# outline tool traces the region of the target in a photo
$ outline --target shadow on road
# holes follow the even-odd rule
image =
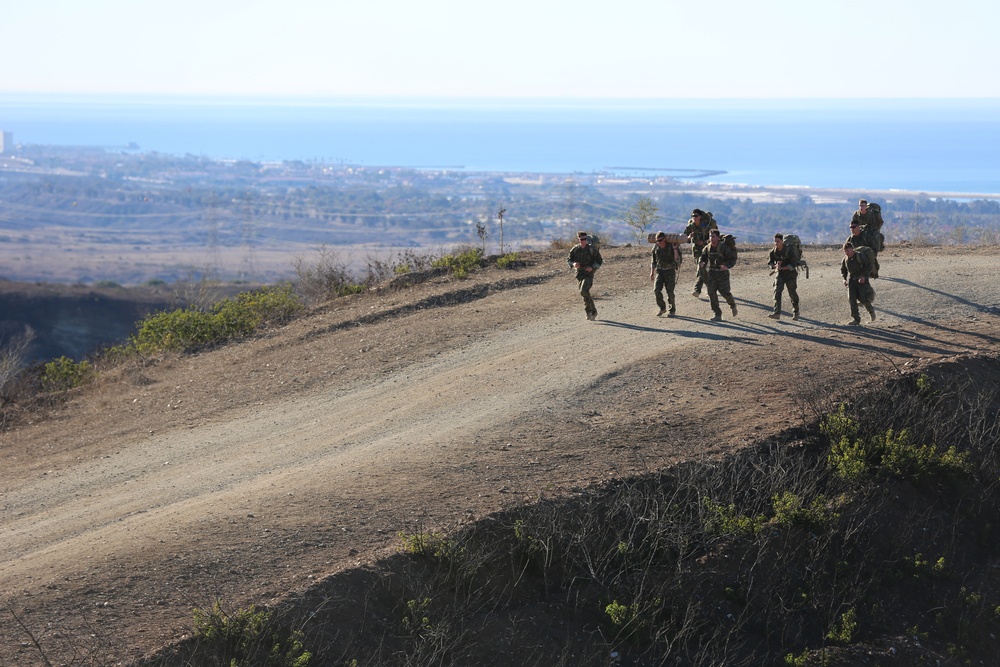
[[[888,282],[892,282],[924,290],[953,300],[959,303],[970,307],[980,312],[990,314],[1000,314],[1000,308],[977,303],[956,295],[922,285],[909,280],[898,278],[889,277],[885,278],[879,278],[880,281]],[[902,319],[911,319],[905,317]]]

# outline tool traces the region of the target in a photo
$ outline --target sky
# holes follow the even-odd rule
[[[126,94],[330,98],[634,99],[819,98],[1000,98],[1000,80],[993,68],[1000,60],[1000,3],[995,0],[667,0],[350,0],[6,0],[0,13],[0,93]]]

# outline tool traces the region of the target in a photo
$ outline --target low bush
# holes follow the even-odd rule
[[[522,263],[517,252],[511,252],[497,258],[496,263],[499,268],[504,269],[514,268],[520,266]]]
[[[211,656],[203,665],[227,665],[231,667],[309,667],[313,655],[303,647],[303,632],[276,624],[273,612],[259,610],[253,606],[227,613],[217,600],[212,608],[207,610],[196,608],[194,612],[194,636],[199,648],[195,655]]]
[[[472,248],[453,254],[444,255],[432,262],[432,268],[444,268],[448,270],[450,274],[457,278],[461,279],[467,277],[469,273],[481,267],[483,263],[483,251],[479,248]]]
[[[79,386],[90,380],[94,372],[93,367],[87,360],[77,362],[65,356],[56,359],[43,365],[41,376],[41,383],[43,391],[65,391]]]
[[[136,332],[125,346],[109,350],[111,357],[125,356],[133,352],[143,356],[167,352],[189,352],[225,343],[236,338],[248,336],[266,325],[283,323],[291,319],[303,307],[288,284],[242,293],[234,298],[220,301],[208,312],[191,307],[152,314],[139,323]]]

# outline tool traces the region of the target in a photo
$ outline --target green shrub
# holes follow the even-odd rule
[[[834,625],[827,634],[826,638],[835,643],[842,645],[849,645],[857,630],[857,615],[854,608],[850,608],[840,616],[839,620]]]
[[[218,335],[226,339],[250,335],[266,324],[281,323],[289,320],[303,307],[293,293],[291,285],[285,285],[264,288],[239,294],[233,299],[223,300],[213,308],[213,314],[217,320]]]
[[[303,306],[292,291],[291,285],[286,284],[242,293],[233,298],[221,301],[208,312],[193,308],[181,309],[156,313],[147,317],[139,324],[137,332],[130,340],[130,346],[137,352],[144,355],[172,351],[191,351],[223,343],[236,338],[250,335],[265,325],[281,323],[291,319]]]
[[[920,481],[938,475],[965,476],[971,471],[967,453],[958,451],[953,445],[942,451],[934,444],[915,444],[908,428],[897,431],[890,429],[869,437],[859,437],[860,428],[858,422],[847,415],[843,403],[834,414],[826,415],[820,429],[832,441],[828,461],[837,476],[846,481],[853,483],[869,477],[893,476],[914,481]]]
[[[481,266],[483,261],[483,251],[479,248],[472,248],[456,254],[445,255],[432,262],[432,268],[444,268],[448,270],[450,274],[460,279],[467,277],[468,274]]]
[[[751,536],[759,532],[764,526],[767,520],[765,516],[752,517],[739,513],[734,504],[724,505],[707,498],[702,503],[706,513],[704,517],[704,525],[707,532],[715,534],[730,535]]]
[[[45,364],[41,376],[41,383],[44,391],[65,391],[81,385],[91,379],[93,372],[92,365],[86,361],[76,362],[66,356],[62,356]]]
[[[216,664],[228,664],[232,666],[259,665],[266,667],[308,667],[313,655],[304,649],[302,632],[279,628],[273,621],[273,615],[269,612],[258,610],[253,606],[227,614],[216,601],[211,610],[194,609],[194,633],[196,640],[217,657]]]
[[[773,504],[775,520],[780,525],[787,528],[796,525],[801,526],[813,532],[820,532],[832,527],[832,520],[838,516],[829,505],[825,497],[821,495],[816,497],[807,505],[803,504],[802,498],[794,493],[787,491],[773,497]]]
[[[454,541],[438,533],[430,532],[406,533],[401,531],[397,534],[402,542],[404,552],[416,555],[428,556],[438,560],[453,559],[461,557],[464,551],[462,547],[458,546]]]
[[[497,266],[502,269],[515,268],[520,264],[520,259],[518,253],[512,252],[499,257],[496,261]]]
[[[219,337],[216,327],[216,317],[192,307],[155,313],[142,320],[135,335],[131,338],[131,345],[142,355],[171,351],[191,351],[217,341]]]
[[[941,452],[936,445],[918,445],[912,442],[910,430],[903,429],[896,433],[890,428],[878,440],[878,445],[881,452],[881,466],[890,473],[901,477],[919,481],[940,474],[964,475],[971,471],[966,452],[960,452],[953,446]]]
[[[605,612],[609,617],[613,625],[621,627],[635,620],[638,610],[636,605],[625,605],[620,603],[616,600],[606,606]]]

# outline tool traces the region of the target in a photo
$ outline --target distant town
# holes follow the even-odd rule
[[[271,282],[289,278],[295,258],[326,248],[337,249],[348,267],[362,266],[368,257],[412,249],[438,251],[458,245],[479,245],[491,252],[521,248],[543,248],[584,228],[608,243],[639,242],[622,218],[639,197],[653,198],[658,208],[657,229],[680,231],[694,207],[711,210],[721,226],[746,243],[766,243],[777,229],[798,233],[806,243],[841,243],[859,195],[883,203],[889,242],[940,243],[996,242],[1000,223],[1000,204],[993,195],[970,193],[909,193],[711,184],[714,170],[613,167],[602,172],[558,174],[469,172],[455,167],[421,168],[293,161],[256,162],[143,152],[139,146],[83,147],[16,144],[11,132],[0,132],[0,277],[17,281],[138,284],[176,281],[196,273],[236,281]]]

